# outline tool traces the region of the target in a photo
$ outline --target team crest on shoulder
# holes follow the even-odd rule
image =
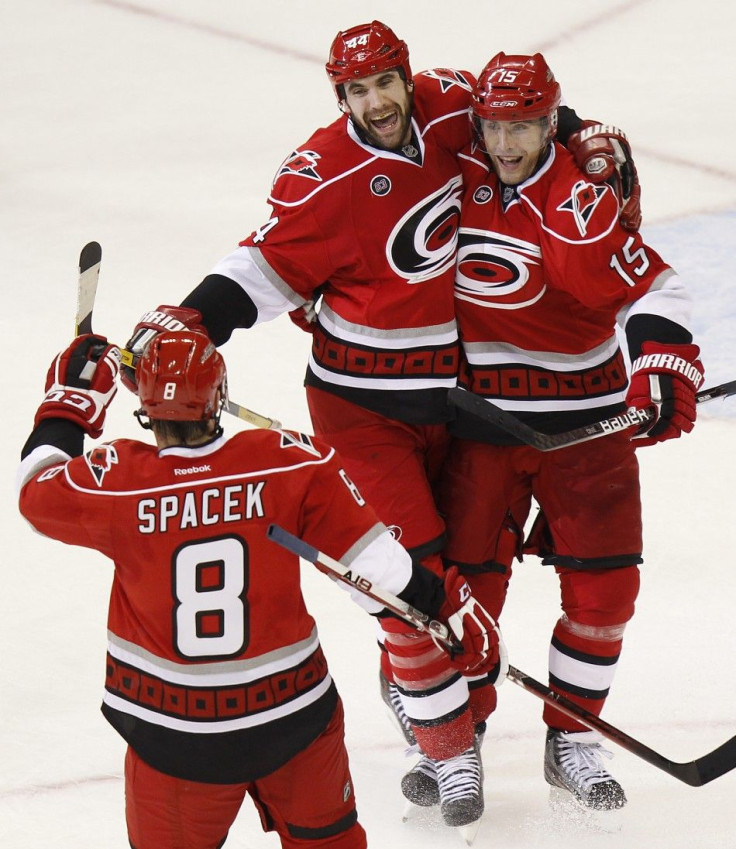
[[[449,90],[454,86],[458,86],[467,91],[471,92],[473,87],[467,78],[461,73],[453,69],[441,68],[423,71],[421,75],[437,80],[443,93]]]
[[[296,447],[313,456],[320,457],[322,456],[320,452],[314,445],[310,436],[306,434],[287,431],[280,431],[280,448],[285,449]]]
[[[322,178],[317,171],[317,166],[320,159],[320,155],[312,151],[295,151],[289,155],[279,168],[275,179],[278,180],[279,177],[286,174],[290,174],[307,178],[316,181],[321,182]]]
[[[101,487],[105,476],[118,461],[118,457],[116,449],[112,445],[104,444],[94,448],[84,456],[88,466],[99,487]]]
[[[557,211],[568,212],[572,214],[576,226],[581,236],[586,236],[588,223],[600,200],[608,188],[603,185],[596,185],[583,181],[578,181],[573,187],[570,197],[557,207]]]

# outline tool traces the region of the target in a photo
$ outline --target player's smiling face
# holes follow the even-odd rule
[[[507,122],[482,120],[481,125],[485,147],[495,170],[502,182],[508,185],[517,185],[531,176],[548,141],[548,123],[546,118],[521,122]]]
[[[407,84],[397,70],[389,70],[381,73],[351,81],[345,84],[345,102],[352,119],[361,129],[371,143],[378,147],[389,150],[397,149],[408,143],[411,137],[411,83]]]

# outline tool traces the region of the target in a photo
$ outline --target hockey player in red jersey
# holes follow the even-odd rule
[[[343,117],[319,130],[281,162],[270,193],[271,218],[226,256],[178,308],[161,307],[143,317],[127,347],[137,353],[170,318],[203,325],[217,346],[227,342],[235,328],[250,327],[321,300],[306,377],[307,397],[314,432],[339,449],[348,471],[414,559],[441,574],[445,526],[436,506],[436,481],[449,444],[447,390],[456,385],[459,354],[453,287],[462,186],[456,154],[471,140],[467,112],[475,79],[469,72],[440,68],[413,74],[406,43],[382,22],[372,21],[336,34],[326,67]],[[381,663],[385,697],[411,726],[408,739],[419,738],[424,750],[459,753],[490,710],[492,694],[480,679],[469,682],[419,668],[427,659],[415,658],[410,672],[398,639],[387,639]],[[623,168],[633,175],[628,149],[599,125],[576,138],[578,157],[601,179]],[[639,203],[633,176],[626,186],[622,214],[636,217]],[[581,126],[574,111],[564,111],[565,136]]]
[[[358,819],[343,735],[343,709],[301,592],[299,559],[266,538],[267,527],[274,522],[349,565],[381,587],[451,624],[465,651],[449,660],[457,672],[482,672],[498,663],[498,633],[455,570],[443,580],[410,560],[349,479],[336,452],[321,441],[290,431],[251,430],[226,438],[218,421],[227,392],[224,360],[204,333],[182,331],[162,333],[149,345],[137,368],[141,424],[152,429],[155,445],[127,438],[100,444],[83,454],[83,435],[101,436],[107,407],[114,395],[121,352],[100,336],[82,335],[53,361],[19,471],[20,511],[37,531],[64,542],[99,550],[115,563],[108,618],[108,649],[102,713],[129,744],[125,764],[126,819],[131,846],[142,849],[212,849],[222,845],[246,793],[259,810],[264,830],[276,831],[283,847],[364,849],[367,840]],[[353,590],[354,599],[371,613],[382,616],[382,605]]]
[[[545,433],[556,433],[619,413],[629,406],[656,409],[657,415],[635,439],[625,431],[555,451],[541,453],[459,409],[442,497],[448,529],[446,565],[460,565],[477,596],[495,618],[500,615],[511,574],[510,530],[520,539],[534,496],[544,519],[534,525],[528,547],[556,569],[561,589],[562,615],[553,630],[549,658],[550,687],[595,713],[600,713],[613,681],[625,626],[632,616],[639,586],[642,540],[639,477],[635,449],[690,432],[696,418],[695,395],[703,379],[703,369],[688,326],[690,302],[682,280],[638,234],[626,231],[618,221],[619,207],[610,186],[592,184],[555,137],[560,89],[543,56],[508,56],[500,52],[486,65],[473,91],[472,118],[476,141],[462,156],[466,179],[458,251],[456,309],[466,362],[462,385]],[[546,781],[590,809],[620,809],[627,799],[619,783],[603,768],[597,736],[547,705],[543,715],[548,728],[544,766]],[[626,337],[632,377],[617,338],[617,323]]]

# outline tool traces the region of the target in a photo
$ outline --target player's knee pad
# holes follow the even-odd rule
[[[640,584],[639,568],[635,565],[609,569],[563,570],[560,575],[562,602],[562,608],[569,623],[598,628],[621,626],[632,618]]]

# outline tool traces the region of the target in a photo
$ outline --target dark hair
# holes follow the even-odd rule
[[[184,445],[195,443],[211,435],[208,430],[211,419],[195,421],[158,420],[150,419],[150,426],[156,434],[168,440]]]

